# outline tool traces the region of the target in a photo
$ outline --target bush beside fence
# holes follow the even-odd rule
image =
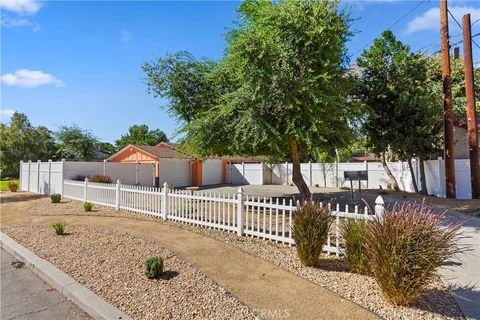
[[[169,189],[166,182],[162,188],[148,187],[121,184],[119,180],[114,184],[90,183],[87,177],[83,182],[68,180],[63,180],[63,197],[129,211],[136,212],[160,218],[215,229],[237,233],[239,236],[248,235],[292,245],[294,241],[291,233],[292,215],[296,208],[295,203],[291,200],[255,197],[244,195],[242,187],[235,194]],[[331,208],[334,219],[333,226],[323,250],[338,255],[345,253],[340,241],[341,219],[352,219],[371,220],[377,215],[368,211],[367,207],[360,211],[356,205],[351,213],[348,204],[342,212],[338,204]],[[383,200],[380,196],[376,202],[375,212],[379,214],[383,213]]]

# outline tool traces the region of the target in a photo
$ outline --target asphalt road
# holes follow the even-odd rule
[[[3,249],[1,249],[1,276],[0,280],[1,284],[0,307],[0,319],[4,320],[49,319],[66,319],[70,320],[91,319],[88,315],[54,289],[49,286],[29,269],[25,266],[21,268],[15,268],[10,264],[17,260]]]

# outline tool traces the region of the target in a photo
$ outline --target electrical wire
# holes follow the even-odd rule
[[[405,18],[409,15],[420,6],[425,3],[427,3],[431,1],[432,0],[423,0],[404,14],[400,16],[386,29],[391,29],[399,23]],[[350,55],[350,58],[357,54],[359,52],[366,48],[366,47],[372,43],[375,39],[373,39],[362,47]]]

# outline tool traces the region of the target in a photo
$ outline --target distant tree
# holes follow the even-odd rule
[[[352,116],[352,105],[346,100],[348,81],[345,70],[347,60],[345,43],[350,34],[348,15],[339,9],[337,2],[324,0],[318,1],[303,1],[289,0],[276,2],[251,0],[242,3],[238,9],[240,23],[227,36],[227,45],[224,58],[216,63],[205,60],[195,60],[188,54],[186,63],[184,56],[171,55],[154,63],[144,64],[149,90],[155,94],[170,99],[169,110],[186,123],[180,131],[184,136],[182,141],[190,151],[201,157],[216,155],[265,155],[272,159],[291,159],[293,166],[293,181],[303,197],[308,197],[310,192],[300,172],[300,162],[302,158],[314,156],[316,152],[342,147],[348,143],[350,136],[350,120]]]
[[[119,150],[130,144],[151,145],[156,145],[161,142],[168,142],[166,134],[162,131],[158,129],[153,130],[149,130],[149,127],[146,125],[134,125],[129,128],[128,134],[122,135],[120,139],[116,140],[116,145]]]
[[[32,126],[26,115],[22,113],[15,112],[8,124],[0,124],[0,175],[3,177],[8,176],[17,177],[19,173],[19,162],[22,160],[41,160],[45,161],[54,158],[55,154],[55,148],[54,139],[51,131],[42,126],[36,127]]]
[[[367,138],[367,145],[375,153],[380,156],[383,165],[393,184],[395,190],[399,190],[398,184],[386,162],[386,154],[389,152],[397,158],[403,160],[408,161],[412,176],[415,177],[411,160],[415,158],[425,159],[436,150],[438,139],[431,131],[436,122],[437,106],[435,102],[435,91],[428,85],[427,70],[427,61],[422,55],[412,53],[409,47],[398,41],[390,30],[385,30],[380,38],[375,39],[374,44],[357,59],[357,63],[361,70],[357,90],[357,98],[368,110],[364,118],[363,129]],[[419,191],[413,178],[414,188]]]
[[[117,150],[117,149],[113,144],[106,142],[97,142],[95,146],[96,150],[108,156],[110,156],[114,154]]]
[[[465,90],[464,67],[464,61],[461,59],[451,59],[452,94],[453,100],[453,111],[455,119],[461,119],[466,117],[466,103]],[[427,58],[428,76],[432,86],[434,87],[437,97],[436,101],[438,106],[437,107],[438,112],[437,117],[440,124],[443,123],[443,102],[442,95],[443,91],[442,86],[443,86],[442,77],[442,64],[440,55],[435,55]],[[475,89],[475,93],[477,109],[480,113],[480,84],[478,79],[480,79],[480,65],[474,66]],[[438,134],[444,126],[438,125],[436,128],[436,133]]]
[[[95,156],[97,140],[89,131],[82,129],[76,125],[70,126],[62,126],[56,133],[56,137],[58,144],[58,153],[59,158],[71,159],[87,161],[93,159]]]

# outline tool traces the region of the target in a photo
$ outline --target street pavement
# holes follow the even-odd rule
[[[0,280],[1,284],[0,307],[0,319],[5,320],[50,319],[65,319],[70,320],[91,319],[88,315],[54,289],[52,288],[25,266],[17,269],[12,266],[12,262],[17,260],[2,248],[1,251],[1,275]]]

